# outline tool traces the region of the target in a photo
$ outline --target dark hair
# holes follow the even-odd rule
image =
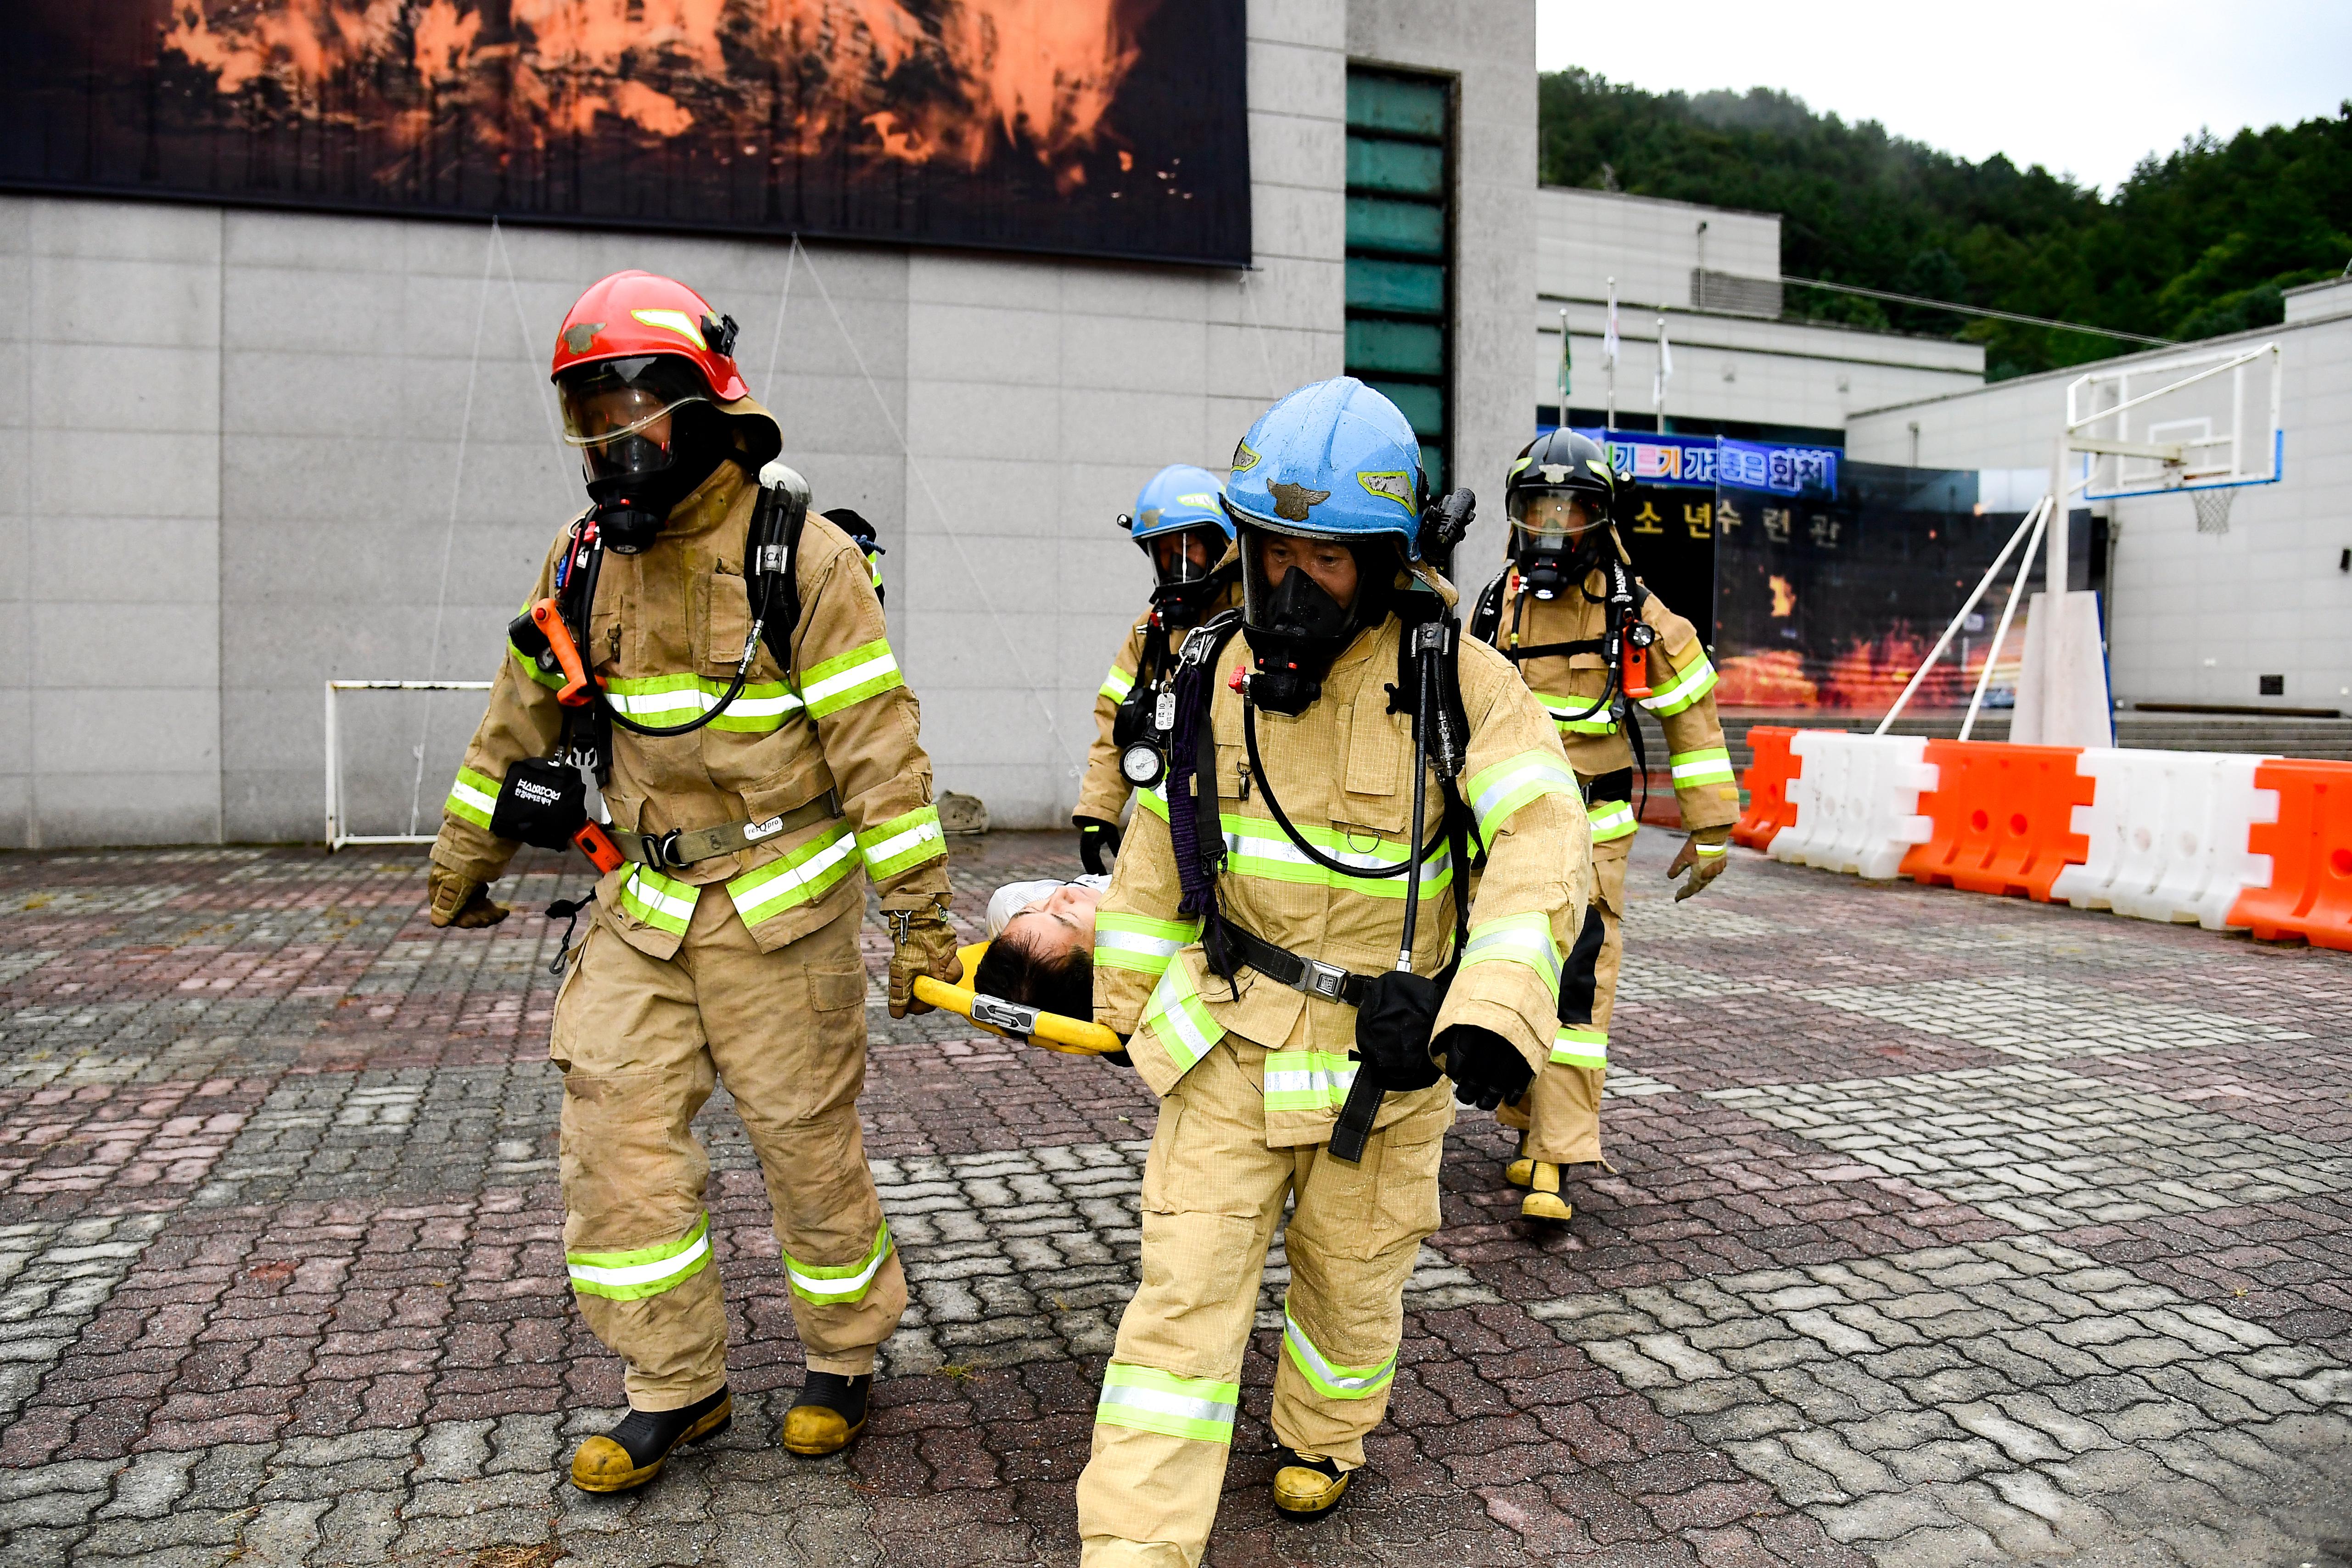
[[[1042,956],[1007,935],[1001,934],[991,942],[971,982],[976,992],[1087,1022],[1093,1018],[1091,954],[1084,946],[1056,956]]]

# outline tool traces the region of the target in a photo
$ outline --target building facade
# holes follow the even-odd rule
[[[1279,394],[1350,365],[1403,393],[1435,464],[1491,492],[1528,433],[1524,314],[1536,289],[1533,0],[1250,0],[1247,52],[1254,266],[1245,272],[864,246],[656,236],[0,194],[0,273],[16,305],[0,321],[0,846],[299,840],[320,836],[328,679],[486,679],[551,539],[583,501],[575,467],[557,438],[546,367],[554,326],[587,282],[631,266],[680,277],[742,323],[739,357],[823,506],[852,506],[881,525],[891,628],[943,787],[980,795],[1000,826],[1063,824],[1076,795],[1096,685],[1150,584],[1142,557],[1114,522],[1145,478],[1169,461],[1223,468],[1251,419]],[[338,699],[351,829],[431,832],[479,696],[368,692]]]
[[[1854,411],[1977,388],[1984,380],[1981,346],[1951,341],[1782,319],[1780,216],[1591,190],[1543,187],[1536,195],[1538,289],[1535,304],[1529,398],[1542,425],[1558,423],[1562,311],[1570,341],[1569,424],[1601,425],[1613,400],[1618,428],[1655,431],[1661,410],[1671,432],[1836,444]],[[1613,379],[1602,358],[1610,280],[1615,280],[1621,347]],[[1657,398],[1662,321],[1673,371]]]

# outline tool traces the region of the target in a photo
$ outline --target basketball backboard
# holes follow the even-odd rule
[[[2088,501],[2275,483],[2283,472],[2280,348],[2274,342],[2257,346],[2223,348],[2085,372],[2067,386],[2065,427],[2062,437],[2064,484]]]

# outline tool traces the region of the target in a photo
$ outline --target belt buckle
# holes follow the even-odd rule
[[[1296,988],[1306,994],[1334,1002],[1339,1001],[1349,973],[1345,968],[1313,959],[1303,959],[1304,972]]]
[[[645,841],[650,853],[658,857],[657,864],[669,868],[681,868],[686,863],[677,858],[677,847],[681,830],[673,829],[656,838],[652,836],[646,836]]]

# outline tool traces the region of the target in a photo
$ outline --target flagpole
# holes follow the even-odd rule
[[[1558,426],[1564,428],[1570,425],[1569,409],[1571,367],[1569,312],[1564,305],[1559,311],[1562,346],[1558,380]]]
[[[1617,409],[1616,375],[1619,350],[1618,316],[1615,279],[1611,276],[1608,279],[1608,296],[1603,344],[1603,358],[1607,370],[1605,428],[1615,428]]]
[[[1666,322],[1663,304],[1656,319],[1657,350],[1657,364],[1654,379],[1654,427],[1659,435],[1664,434],[1664,418],[1666,383],[1671,374],[1670,350],[1666,331]]]

